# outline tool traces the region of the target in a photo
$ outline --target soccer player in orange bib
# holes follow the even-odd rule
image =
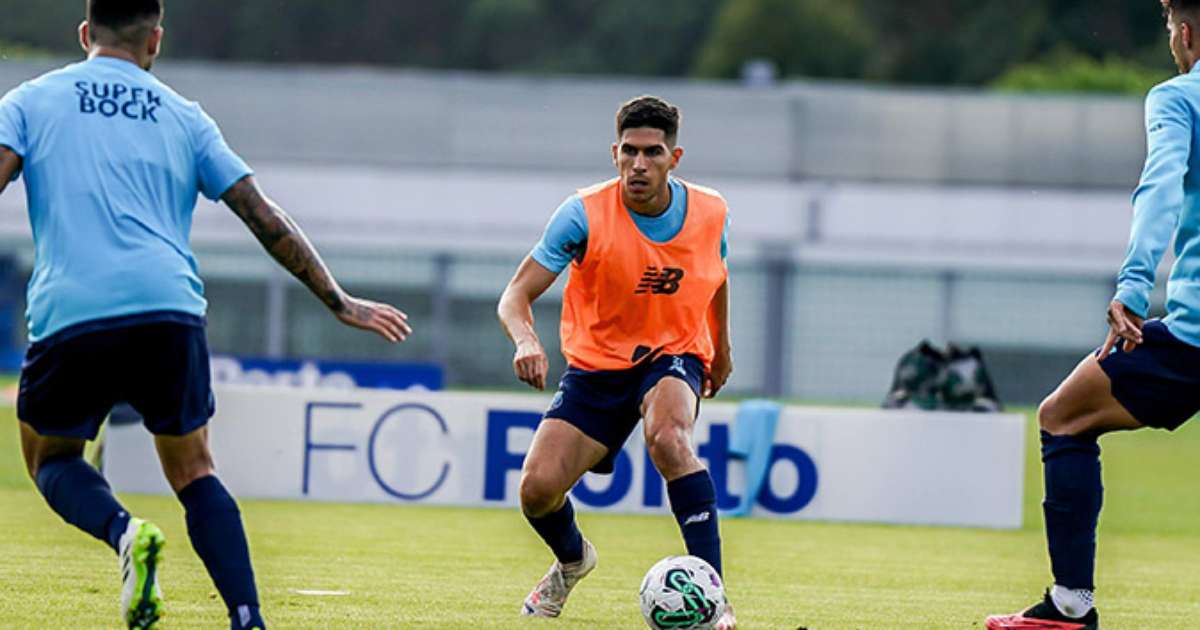
[[[733,371],[728,319],[728,274],[725,262],[728,206],[718,192],[671,177],[684,152],[677,144],[679,109],[656,97],[643,96],[624,103],[618,111],[612,155],[619,177],[577,192],[558,208],[536,248],[522,263],[499,301],[498,316],[516,348],[513,364],[518,379],[539,390],[545,389],[549,359],[533,327],[532,303],[569,267],[560,332],[568,367],[524,461],[520,485],[521,511],[557,557],[554,565],[523,602],[523,616],[558,617],[571,589],[597,565],[597,550],[580,534],[568,492],[585,472],[612,473],[615,457],[641,418],[649,455],[666,482],[669,500],[689,553],[708,561],[720,574],[722,567],[715,489],[708,472],[693,450],[692,433],[701,397],[714,397]],[[714,626],[725,630],[737,626],[731,608]]]

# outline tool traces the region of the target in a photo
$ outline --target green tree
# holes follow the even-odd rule
[[[1094,60],[1124,59],[1167,72],[1171,69],[1158,2],[1151,0],[646,0],[437,0],[433,3],[384,0],[166,0],[166,52],[170,59],[206,59],[301,63],[349,63],[497,71],[734,77],[747,60],[764,57],[775,62],[784,75],[860,79],[894,83],[988,85],[1017,64],[1043,63],[1062,46]],[[74,28],[84,16],[85,0],[0,0],[0,38],[13,50],[40,50],[71,58],[80,55]]]
[[[1005,91],[1030,92],[1081,92],[1143,95],[1156,84],[1170,77],[1170,73],[1157,68],[1151,68],[1113,56],[1101,61],[1074,51],[1060,50],[1037,62],[1017,65],[993,82],[992,86]]]
[[[865,66],[874,34],[869,23],[863,20],[856,3],[843,0],[727,0],[696,62],[695,74],[708,77],[736,77],[745,62],[757,59],[766,59],[774,62],[783,76],[836,77],[848,78],[860,76]]]
[[[1145,60],[1163,59],[1146,51],[1165,51],[1161,10],[1157,2],[1120,0],[905,0],[858,0],[864,16],[876,27],[875,49],[864,77],[888,82],[979,85],[989,83],[1015,65],[1033,62],[1064,46],[1096,59],[1112,56]]]
[[[632,0],[472,0],[457,36],[456,53],[462,67],[540,72],[592,73],[678,76],[688,72],[714,18],[717,6],[724,0],[659,0],[649,3]]]
[[[864,17],[875,26],[874,45],[864,77],[891,82],[937,84],[977,84],[989,80],[1013,63],[1026,59],[1036,52],[1040,37],[1046,27],[1050,14],[1044,0],[908,0],[901,2],[886,0],[859,0]]]
[[[591,0],[574,0],[581,3],[590,2],[597,7],[589,22],[562,26],[568,35],[562,59],[585,58],[593,60],[594,65],[585,71],[604,73],[658,76],[683,76],[689,72],[717,17],[718,10],[725,0],[656,0],[652,2],[629,0],[598,2]],[[554,57],[541,67],[549,70],[572,71]]]
[[[549,47],[551,35],[545,27],[545,8],[540,0],[474,0],[466,9],[464,19],[460,26],[454,53],[461,66],[474,69],[491,70],[528,65],[532,59],[544,54]]]

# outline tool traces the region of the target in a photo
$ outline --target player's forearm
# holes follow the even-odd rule
[[[534,320],[531,301],[509,287],[503,294],[497,308],[497,314],[502,327],[509,338],[513,341],[514,345],[519,345],[523,343],[534,342],[538,340],[534,327]]]
[[[1118,274],[1117,291],[1113,299],[1119,301],[1140,317],[1146,317],[1149,309],[1149,297],[1154,285],[1155,269],[1159,257],[1135,250],[1135,246],[1131,246],[1129,256]]]
[[[507,335],[518,347],[527,343],[540,343],[534,328],[532,305],[554,282],[558,273],[543,266],[531,256],[527,256],[523,261],[502,295],[497,308],[498,317]]]
[[[345,294],[334,278],[316,250],[301,229],[289,215],[261,193],[253,179],[248,177],[237,184],[222,198],[247,226],[267,252],[283,267],[302,283],[332,311],[341,312],[345,307]]]
[[[1174,234],[1183,203],[1183,173],[1181,169],[1175,173],[1161,173],[1163,179],[1144,182],[1134,195],[1135,212],[1127,254],[1118,275],[1118,290],[1116,298],[1137,314],[1144,317],[1149,305],[1149,297],[1154,285],[1157,268]]]

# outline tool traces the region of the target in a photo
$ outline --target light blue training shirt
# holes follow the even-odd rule
[[[214,201],[252,170],[228,146],[214,121],[194,102],[184,99],[148,72],[129,61],[101,56],[53,71],[18,86],[0,100],[0,143],[21,156],[36,258],[27,293],[27,321],[31,341],[37,341],[78,323],[164,310],[203,317],[207,305],[189,241],[194,208],[199,192]]]
[[[555,273],[560,273],[575,259],[582,259],[585,252],[588,236],[588,222],[582,198],[577,194],[565,200],[552,216],[541,239],[530,254],[533,259],[547,269]],[[667,209],[661,214],[651,217],[639,214],[627,209],[641,233],[654,242],[663,243],[672,240],[682,229],[687,213],[687,190],[685,184],[674,178],[669,178],[671,200]],[[722,235],[720,251],[723,260],[727,255],[727,238],[729,219],[727,215],[725,229]]]
[[[1167,283],[1167,315],[1164,322],[1174,336],[1192,345],[1200,346],[1200,152],[1192,149],[1200,145],[1200,63],[1189,73],[1176,77],[1153,88],[1147,96],[1145,112],[1148,152],[1140,183],[1133,195],[1134,216],[1128,253],[1118,277],[1118,289],[1115,298],[1139,316],[1146,317],[1157,266],[1173,237],[1176,260]]]

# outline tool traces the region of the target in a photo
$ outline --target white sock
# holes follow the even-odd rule
[[[1077,619],[1083,617],[1093,608],[1094,600],[1094,594],[1092,590],[1084,589],[1071,589],[1055,584],[1051,591],[1051,599],[1060,612],[1068,617]]]

